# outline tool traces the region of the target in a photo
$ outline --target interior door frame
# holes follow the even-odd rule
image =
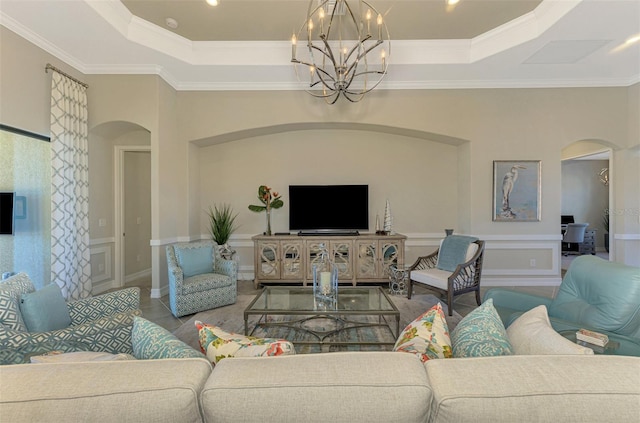
[[[594,151],[562,159],[561,161],[580,160],[590,156],[599,155],[606,152],[608,155],[609,182],[607,186],[608,194],[609,209],[610,211],[615,203],[614,189],[611,181],[615,179],[614,160],[614,150],[610,147],[602,144],[602,148]],[[609,215],[609,249],[608,256],[609,261],[615,261],[615,244],[610,241],[615,239],[615,213]]]
[[[124,209],[125,203],[124,198],[125,190],[124,185],[125,157],[125,153],[130,152],[147,152],[151,153],[151,146],[145,145],[116,145],[114,148],[114,207],[115,259],[115,285],[119,288],[123,287],[126,278],[125,271],[125,266],[124,229]]]

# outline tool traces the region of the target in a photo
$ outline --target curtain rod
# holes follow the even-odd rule
[[[55,67],[49,63],[45,66],[45,73],[48,73],[49,68],[50,69],[70,79],[79,84],[85,88],[88,88],[88,84],[85,83],[75,78],[63,71]]]

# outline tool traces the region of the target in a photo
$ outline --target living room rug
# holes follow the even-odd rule
[[[235,304],[201,312],[194,315],[174,332],[175,336],[192,347],[199,350],[198,334],[195,325],[195,320],[220,327],[225,331],[244,334],[244,310],[255,297],[255,294],[239,294]],[[439,302],[441,302],[446,318],[449,330],[453,330],[462,317],[454,309],[453,316],[447,316],[447,305],[432,294],[415,294],[410,301],[404,296],[390,296],[392,300],[400,312],[400,332],[409,323]],[[340,334],[339,341],[373,341],[377,339],[383,339],[388,340],[390,336],[387,329],[378,327],[371,327],[346,331]],[[265,328],[258,327],[252,336],[283,338],[291,340],[303,340],[301,331],[287,327]],[[325,346],[322,351],[361,350],[391,350],[392,346],[333,346],[329,348]],[[308,353],[321,352],[320,346],[297,345],[295,350],[299,353]],[[249,329],[255,327],[256,319],[252,317],[249,321]],[[284,316],[275,320],[282,321],[292,316]],[[325,319],[320,319],[317,324],[322,325]],[[395,324],[395,320],[392,320],[392,328]]]

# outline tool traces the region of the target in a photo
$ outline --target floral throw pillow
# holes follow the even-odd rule
[[[405,352],[417,354],[423,363],[431,359],[446,358],[452,358],[452,347],[450,339],[448,327],[442,307],[441,303],[438,303],[408,325],[404,330],[397,341],[393,349],[395,351]]]
[[[291,355],[295,354],[295,350],[294,346],[291,342],[281,339],[263,338],[259,338],[237,334],[232,332],[227,332],[216,326],[202,323],[201,321],[196,321],[195,325],[199,332],[199,341],[202,352],[206,354],[207,358],[214,364],[225,358],[238,357],[260,357],[286,355]]]

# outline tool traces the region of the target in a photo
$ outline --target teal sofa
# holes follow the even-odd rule
[[[540,305],[545,305],[552,325],[557,332],[574,331],[581,328],[594,330],[614,337],[619,341],[627,341],[636,346],[640,346],[640,268],[609,261],[590,255],[585,255],[574,259],[565,275],[555,298],[550,298],[532,295],[501,288],[494,288],[487,291],[484,296],[484,302],[491,298],[506,328],[522,313]]]

